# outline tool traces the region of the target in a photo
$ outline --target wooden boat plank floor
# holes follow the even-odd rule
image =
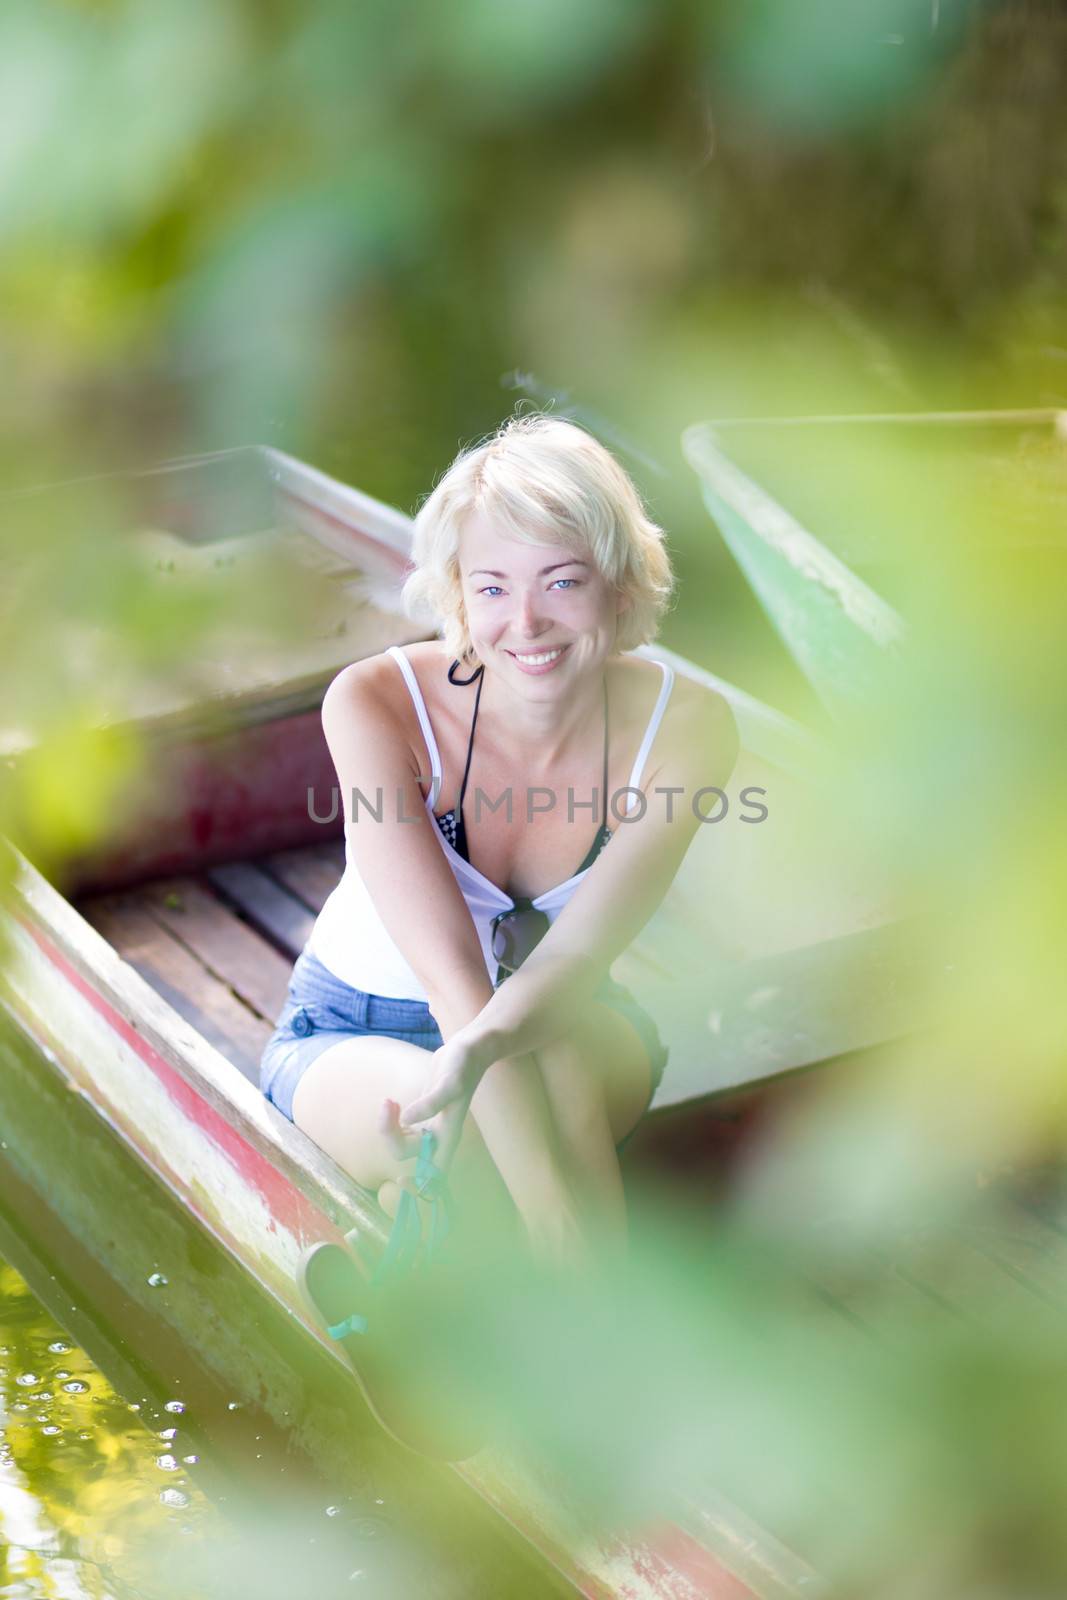
[[[975,1239],[976,1247],[995,1254],[1003,1261],[1024,1272],[1039,1293],[1057,1305],[1067,1306],[1067,1219],[1055,1204],[1031,1190],[1023,1193],[1007,1227],[985,1229]]]
[[[85,897],[78,906],[84,916],[184,1019],[224,1052],[251,1082],[258,1083],[258,1062],[283,1004],[293,964],[310,931],[314,918],[343,871],[343,843],[334,839],[320,845],[277,852],[258,862],[234,863],[197,876],[159,879],[126,891]]]
[[[993,1336],[1007,1333],[1052,1311],[1060,1315],[1067,1307],[1067,1241],[1050,1223],[1003,1194],[987,1221],[979,1220],[938,1233],[931,1227],[914,1228],[887,1247],[872,1247],[847,1264],[816,1263],[808,1268],[808,1280],[821,1297],[866,1334],[892,1347],[907,1342],[925,1329],[933,1331],[952,1322],[978,1324]]]
[[[192,1026],[236,1065],[244,1076],[255,1082],[259,1055],[270,1033],[269,1024],[250,1009],[145,907],[143,891],[94,899],[80,908],[88,921],[137,972]]]
[[[293,962],[310,937],[315,918],[308,905],[253,862],[239,862],[212,868],[207,875],[208,882],[226,898],[243,917]]]
[[[968,1231],[952,1230],[947,1238],[936,1239],[931,1230],[923,1229],[892,1252],[892,1264],[915,1285],[934,1298],[954,1316],[982,1326],[993,1335],[1032,1321],[1042,1313],[1043,1296],[1024,1271],[976,1248]]]
[[[292,964],[249,925],[242,921],[204,882],[191,877],[150,885],[140,896],[148,912],[192,953],[208,970],[225,982],[242,1002],[264,1020],[273,1021],[283,1005]]]
[[[344,869],[344,840],[337,839],[317,846],[301,847],[267,856],[259,863],[260,867],[317,915],[328,896],[337,885]]]

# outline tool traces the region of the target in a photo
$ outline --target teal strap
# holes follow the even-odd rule
[[[327,1332],[332,1339],[339,1340],[353,1334],[363,1334],[367,1332],[368,1325],[366,1317],[353,1313],[339,1323],[327,1326]]]
[[[371,1280],[376,1284],[386,1280],[391,1274],[412,1264],[418,1248],[421,1230],[416,1201],[410,1192],[405,1189],[401,1191],[400,1201],[386,1249]]]
[[[429,1235],[426,1248],[428,1260],[432,1258],[444,1242],[450,1227],[448,1187],[445,1175],[432,1161],[432,1154],[436,1143],[434,1135],[428,1130],[423,1134],[416,1166],[415,1183],[419,1196],[430,1201],[431,1209]]]
[[[436,1142],[434,1134],[426,1129],[421,1138],[416,1162],[415,1189],[419,1198],[429,1201],[431,1210],[429,1230],[425,1251],[427,1259],[431,1259],[446,1237],[450,1226],[447,1181],[445,1175],[432,1160]],[[385,1251],[371,1281],[376,1285],[414,1263],[421,1243],[421,1224],[417,1200],[410,1190],[402,1188],[399,1206]],[[326,1328],[331,1339],[338,1340],[368,1332],[368,1319],[359,1313],[353,1313]]]
[[[429,1201],[431,1208],[429,1231],[426,1243],[426,1254],[429,1259],[439,1250],[449,1230],[447,1179],[431,1159],[437,1142],[433,1132],[427,1128],[421,1137],[415,1170],[415,1187],[418,1197]],[[416,1197],[407,1189],[402,1189],[400,1201],[386,1249],[374,1275],[375,1284],[381,1283],[396,1272],[412,1265],[418,1253],[422,1230]]]

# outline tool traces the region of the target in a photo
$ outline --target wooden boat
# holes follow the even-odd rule
[[[402,515],[274,450],[251,450],[154,474],[150,485],[168,520],[147,542],[163,574],[282,556],[317,585],[316,628],[265,659],[248,650],[200,663],[192,690],[158,690],[115,711],[151,750],[155,787],[98,848],[72,865],[61,892],[11,846],[11,884],[3,917],[3,1011],[43,1076],[66,1085],[183,1206],[258,1292],[339,1370],[342,1359],[311,1323],[294,1286],[295,1264],[305,1244],[356,1229],[373,1250],[387,1231],[375,1204],[261,1098],[255,1069],[293,963],[341,866],[340,821],[325,825],[309,815],[308,788],[328,794],[333,778],[317,715],[325,685],[344,662],[425,635],[399,614],[396,594],[408,560],[410,525]],[[729,696],[741,730],[744,755],[730,787],[764,787],[781,821],[778,831],[702,829],[677,885],[615,972],[652,1010],[673,1060],[632,1159],[654,1159],[658,1149],[726,1144],[766,1087],[811,1064],[865,1050],[910,1028],[908,965],[889,896],[802,854],[805,783],[817,760],[817,742],[800,726],[685,660],[655,648],[646,651]],[[732,1507],[679,1495],[676,1522],[602,1540],[574,1529],[560,1488],[536,1481],[524,1464],[490,1451],[443,1471],[500,1515],[568,1592],[600,1597],[810,1594],[814,1578],[801,1561]],[[273,1390],[246,1352],[221,1339],[200,1353],[236,1391],[252,1385],[267,1406]],[[4,1158],[21,1166],[21,1178],[62,1205],[64,1174],[53,1170],[48,1145],[28,1139]],[[244,532],[204,541],[202,513],[238,481],[253,513]],[[124,1280],[125,1294],[158,1310],[158,1298],[139,1276]],[[101,1231],[97,1247],[122,1275],[122,1243]],[[760,916],[751,911],[753,883],[762,896]],[[7,1126],[18,1122],[15,1104],[3,1108]]]

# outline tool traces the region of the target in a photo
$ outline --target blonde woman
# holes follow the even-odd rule
[[[622,467],[591,435],[566,421],[534,415],[507,422],[492,439],[460,454],[419,511],[405,599],[413,613],[436,617],[441,638],[354,663],[333,680],[323,704],[323,723],[346,808],[346,868],[296,966],[286,1007],[264,1056],[262,1086],[271,1101],[395,1214],[426,1129],[433,1131],[434,1169],[448,1172],[457,1203],[512,1212],[541,1260],[581,1261],[590,1244],[623,1246],[627,1221],[617,1152],[649,1107],[666,1061],[655,1023],[609,971],[663,899],[700,824],[690,798],[701,786],[725,784],[737,757],[737,732],[725,699],[630,651],[653,638],[673,585],[665,543]]]

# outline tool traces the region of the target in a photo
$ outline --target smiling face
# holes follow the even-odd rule
[[[616,647],[618,614],[626,602],[586,555],[581,557],[560,544],[526,543],[495,531],[487,518],[475,513],[461,533],[458,552],[464,602],[471,639],[480,662],[514,682],[543,678],[550,683],[573,683],[575,676],[601,666]]]

